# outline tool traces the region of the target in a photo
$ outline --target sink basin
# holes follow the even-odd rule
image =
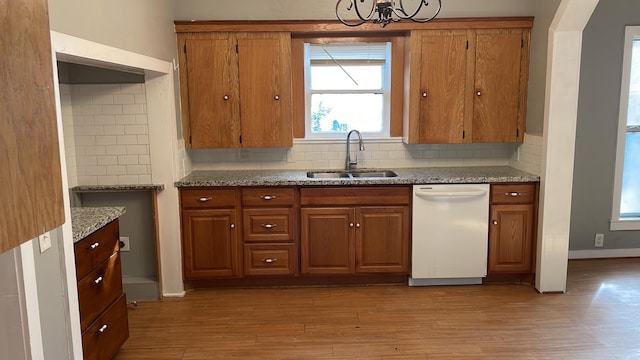
[[[383,178],[388,177],[397,177],[397,174],[394,172],[389,170],[386,170],[382,171],[375,171],[355,172],[351,172],[350,175],[355,178],[375,178],[379,177]]]
[[[327,179],[336,178],[377,178],[396,177],[397,175],[396,173],[390,170],[354,170],[349,172],[345,171],[311,171],[307,172],[307,178],[323,178]]]
[[[307,177],[310,178],[349,178],[350,174],[346,172],[334,171],[311,171],[307,172]]]

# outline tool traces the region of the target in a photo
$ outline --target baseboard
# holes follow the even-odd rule
[[[590,250],[569,250],[569,259],[585,259],[608,258],[615,258],[636,257],[640,257],[640,248],[633,248],[629,249],[612,249]]]
[[[186,293],[183,290],[182,292],[176,293],[164,293],[162,296],[165,298],[182,298],[184,297]]]

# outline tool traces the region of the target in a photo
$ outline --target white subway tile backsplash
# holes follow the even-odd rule
[[[152,184],[152,179],[151,175],[139,175],[138,178],[138,184]]]
[[[135,98],[136,95],[130,94],[120,94],[118,95],[113,95],[113,104],[123,104],[123,105],[127,104],[132,104],[136,103]]]
[[[125,133],[125,126],[123,125],[114,125],[110,126],[104,126],[104,134],[107,135],[124,135]]]
[[[81,185],[135,184],[142,180],[148,184],[151,178],[150,169],[148,122],[146,111],[146,98],[144,84],[101,84],[99,85],[65,85],[65,90],[68,94],[64,102],[63,121],[65,128],[65,144],[71,144],[74,150],[67,150],[67,164],[70,184]]]

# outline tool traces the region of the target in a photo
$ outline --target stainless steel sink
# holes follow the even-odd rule
[[[325,179],[338,178],[379,178],[396,177],[397,175],[396,173],[390,170],[354,170],[350,171],[311,171],[307,172],[307,178],[321,178]]]
[[[384,170],[382,171],[373,171],[355,172],[351,172],[350,175],[355,178],[376,178],[397,177],[397,174],[395,172],[388,170]]]
[[[346,172],[336,171],[311,171],[307,172],[307,177],[310,178],[349,178],[350,174]]]

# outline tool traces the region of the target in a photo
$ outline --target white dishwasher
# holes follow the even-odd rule
[[[489,196],[489,184],[447,184],[445,185],[414,185],[413,190],[412,240],[412,265],[409,286],[480,284],[487,273]]]

